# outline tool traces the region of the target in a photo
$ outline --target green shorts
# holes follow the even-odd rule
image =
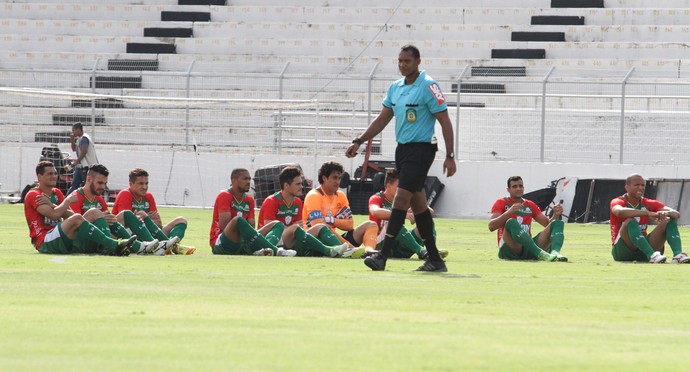
[[[623,240],[622,238],[619,238],[616,244],[612,245],[612,255],[615,261],[624,261],[629,262],[631,261],[648,262],[649,258],[639,249],[635,251],[629,248]],[[648,236],[644,238],[648,240]]]
[[[504,243],[499,248],[498,256],[500,259],[511,260],[536,260],[537,258],[528,250],[523,247],[522,254],[517,254]],[[536,244],[541,233],[541,232],[531,238]]]
[[[226,237],[224,233],[221,233],[218,239],[212,248],[212,253],[220,255],[244,255],[249,254],[250,250],[246,243],[242,240],[241,242],[233,242]]]
[[[396,241],[393,247],[392,252],[392,258],[402,258],[407,259],[413,256],[413,255],[417,253],[413,250],[405,247],[397,241]],[[376,246],[376,250],[381,251],[383,247],[383,242],[379,242]]]
[[[55,228],[48,232],[43,242],[38,248],[38,253],[51,254],[68,254],[73,253],[72,249],[73,241],[66,236],[62,230],[60,223]]]

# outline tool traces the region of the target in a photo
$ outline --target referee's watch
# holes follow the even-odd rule
[[[364,141],[363,141],[358,137],[352,140],[352,142],[353,144],[362,145]]]
[[[449,152],[448,154],[447,152],[446,158],[454,159],[455,157],[455,156],[454,152]]]

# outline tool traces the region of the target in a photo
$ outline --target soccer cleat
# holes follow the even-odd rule
[[[558,257],[554,254],[549,253],[544,251],[541,251],[538,256],[537,259],[537,260],[542,261],[547,261],[551,262],[556,260],[557,258]]]
[[[143,255],[152,254],[157,249],[160,244],[158,240],[156,239],[153,240],[149,242],[140,242],[140,247],[137,253],[139,255]]]
[[[138,236],[134,235],[127,239],[120,239],[116,242],[118,242],[115,252],[112,253],[116,256],[128,256],[130,253],[132,248],[136,242],[137,237]]]
[[[180,242],[179,237],[175,236],[171,238],[160,242],[160,246],[165,248],[164,254],[166,255],[170,255],[175,254],[176,246]]]
[[[358,248],[350,248],[345,251],[342,255],[341,257],[346,258],[360,258],[363,253],[365,252],[366,248],[364,247],[360,247]]]
[[[343,243],[343,244],[336,246],[331,247],[331,253],[330,258],[340,257],[347,251],[349,247],[349,243]]]
[[[418,255],[419,259],[424,260],[426,260],[428,257],[428,251],[425,249],[423,249]],[[440,257],[443,259],[445,259],[448,255],[449,254],[448,250],[442,249],[438,249]]]
[[[660,252],[656,251],[652,254],[652,255],[649,261],[651,263],[665,263],[666,261],[666,257],[662,255],[661,254]]]
[[[297,252],[295,250],[280,248],[278,248],[276,255],[277,256],[289,257],[293,257],[296,256]]]
[[[173,247],[173,251],[175,254],[184,255],[190,255],[194,253],[196,249],[195,247],[183,245],[181,244],[176,244],[174,248]]]
[[[385,270],[387,258],[385,257],[380,253],[377,253],[364,259],[364,262],[367,267],[374,271],[381,271]]]
[[[690,263],[690,257],[686,254],[682,252],[673,257],[671,261],[672,264],[685,264]]]
[[[552,251],[551,254],[556,256],[556,259],[553,261],[564,262],[568,262],[568,258],[567,257],[562,255],[559,251]]]
[[[257,256],[273,256],[273,250],[269,248],[263,248],[253,252],[252,255]]]
[[[426,261],[426,262],[415,270],[413,271],[426,272],[446,272],[448,271],[444,261]]]

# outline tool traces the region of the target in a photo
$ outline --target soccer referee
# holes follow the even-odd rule
[[[443,166],[445,174],[450,178],[456,171],[452,124],[449,117],[445,98],[438,84],[419,67],[421,62],[419,49],[412,45],[406,45],[401,48],[398,59],[398,68],[404,77],[391,84],[383,101],[383,108],[377,117],[371,122],[366,130],[352,141],[346,152],[346,157],[355,157],[361,144],[377,135],[387,126],[391,119],[395,117],[396,140],[398,144],[395,155],[396,167],[399,173],[399,185],[394,200],[388,227],[383,246],[380,252],[365,259],[365,264],[374,271],[385,270],[387,259],[391,254],[397,236],[405,221],[407,210],[411,207],[421,236],[428,251],[428,260],[416,271],[437,272],[446,272],[447,268],[440,256],[433,234],[434,226],[433,218],[427,205],[424,184],[429,169],[434,160],[438,148],[434,135],[434,126],[437,119],[441,126],[446,149],[446,158]]]

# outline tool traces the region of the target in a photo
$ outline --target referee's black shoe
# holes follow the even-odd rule
[[[415,270],[415,271],[424,272],[446,272],[448,271],[444,261],[426,261],[426,262]]]
[[[365,265],[368,266],[371,270],[376,271],[381,271],[385,270],[385,269],[387,258],[385,257],[380,253],[377,253],[365,258],[364,261]]]

